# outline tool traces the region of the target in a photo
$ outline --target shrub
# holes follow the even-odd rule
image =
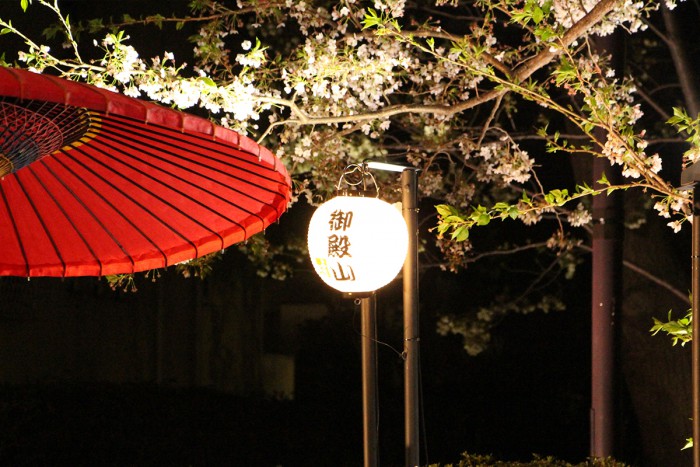
[[[538,455],[533,455],[533,459],[527,462],[515,461],[500,461],[495,459],[490,455],[470,454],[466,452],[462,454],[462,458],[457,464],[446,464],[442,467],[629,467],[628,465],[610,458],[590,458],[580,463],[574,464],[564,461],[556,459],[550,456],[546,457],[541,457]],[[429,467],[440,467],[440,464],[434,464]]]

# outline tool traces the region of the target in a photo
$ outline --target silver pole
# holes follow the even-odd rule
[[[378,463],[378,437],[377,414],[376,353],[376,294],[361,299],[361,327],[362,371],[363,423],[364,467],[376,467]]]
[[[408,228],[409,235],[407,256],[403,269],[404,342],[404,386],[405,408],[405,443],[406,467],[417,467],[420,463],[419,440],[420,435],[419,430],[419,307],[418,264],[417,181],[417,170],[409,168],[402,171],[401,175],[403,215]]]

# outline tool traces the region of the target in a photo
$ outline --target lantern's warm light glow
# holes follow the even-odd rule
[[[349,293],[364,293],[371,292],[389,283],[400,271],[406,258],[408,243],[408,234],[406,224],[399,210],[395,207],[377,198],[353,196],[338,196],[321,205],[314,214],[309,225],[308,242],[309,252],[314,268],[323,281],[339,291]]]

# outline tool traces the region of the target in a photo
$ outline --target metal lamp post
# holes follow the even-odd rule
[[[361,346],[362,372],[363,427],[364,467],[375,467],[379,465],[378,461],[377,384],[376,351],[377,346],[376,325],[376,293],[361,299],[361,333],[362,337]]]
[[[404,339],[405,363],[405,435],[406,463],[407,467],[416,467],[420,464],[419,429],[419,310],[418,261],[417,190],[417,169],[406,169],[402,173],[403,211],[409,234],[409,242],[408,253],[403,271]]]
[[[692,344],[692,414],[693,436],[693,467],[700,467],[700,334],[700,318],[696,315],[700,309],[700,163],[696,163],[681,172],[681,189],[693,189],[692,230],[692,247],[691,252],[692,284],[691,288],[692,300],[691,304],[693,317],[692,324],[693,339]]]
[[[404,368],[404,406],[405,428],[405,467],[417,467],[420,463],[420,433],[419,392],[420,388],[419,373],[419,350],[420,336],[419,329],[418,232],[417,215],[418,211],[417,200],[417,178],[418,170],[412,167],[376,162],[368,162],[367,166],[372,169],[401,172],[402,202],[402,211],[409,232],[408,245],[408,252],[403,268]]]

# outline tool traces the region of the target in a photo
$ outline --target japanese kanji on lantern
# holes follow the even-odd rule
[[[408,242],[408,234],[406,224],[398,208],[375,197],[353,196],[338,196],[322,204],[313,215],[309,226],[308,243],[310,258],[317,273],[325,283],[342,292],[356,294],[370,293],[390,282],[400,271],[406,258]]]

